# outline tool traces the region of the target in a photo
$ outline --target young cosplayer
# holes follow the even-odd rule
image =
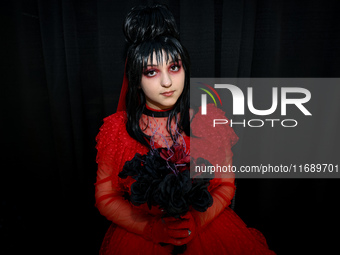
[[[203,158],[213,165],[229,165],[233,162],[231,148],[238,139],[231,127],[225,125],[211,129],[213,116],[225,117],[223,112],[212,105],[208,105],[209,115],[201,115],[199,111],[195,112],[189,108],[189,94],[190,64],[189,55],[179,40],[179,36],[173,16],[165,6],[158,5],[150,7],[138,7],[131,10],[125,19],[124,32],[129,45],[126,61],[125,75],[117,113],[104,119],[104,123],[97,137],[97,160],[98,166],[96,188],[96,207],[112,224],[105,235],[100,254],[216,254],[275,254],[267,248],[265,239],[259,231],[246,227],[245,223],[228,207],[233,197],[235,189],[233,175],[229,174],[225,178],[201,179],[188,178],[188,168],[190,157],[194,159]],[[217,149],[224,153],[216,153]]]

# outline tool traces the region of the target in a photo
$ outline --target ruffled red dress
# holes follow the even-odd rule
[[[155,207],[150,210],[146,205],[135,206],[123,197],[125,193],[129,192],[134,179],[130,178],[124,179],[119,178],[118,174],[122,169],[126,161],[132,160],[136,153],[143,155],[148,152],[148,148],[129,136],[126,130],[126,112],[118,112],[104,119],[104,123],[97,137],[97,160],[98,166],[96,188],[96,205],[101,214],[113,222],[105,236],[100,251],[100,255],[123,254],[171,254],[174,246],[170,245],[163,246],[145,239],[143,235],[143,231],[152,218],[161,215],[162,211]],[[194,237],[187,245],[187,250],[182,254],[215,254],[276,254],[269,250],[264,237],[260,232],[252,228],[248,228],[244,222],[239,218],[229,206],[235,192],[234,175],[229,175],[213,179],[208,189],[213,198],[213,204],[206,212],[190,211],[199,227],[197,233],[193,233]],[[184,144],[193,158],[203,157],[213,164],[226,165],[232,163],[232,156],[231,147],[236,143],[238,138],[232,129],[227,125],[219,125],[213,128],[213,118],[225,118],[224,112],[208,104],[209,115],[201,115],[199,111],[191,120],[192,137],[181,135],[178,142]],[[151,114],[143,114],[140,125],[146,134],[152,136],[155,147],[165,147],[171,145],[172,141],[166,127],[167,117],[158,117],[151,110]],[[173,122],[170,130],[176,130],[176,126]]]

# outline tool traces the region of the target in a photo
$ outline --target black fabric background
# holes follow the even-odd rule
[[[117,105],[123,76],[125,47],[122,26],[125,15],[134,5],[149,3],[153,1],[33,0],[3,2],[1,9],[1,132],[2,136],[0,234],[0,254],[19,254],[30,252],[37,254],[97,254],[104,234],[110,223],[94,207],[94,185],[96,173],[95,151],[95,137],[104,117],[114,113]],[[167,4],[175,16],[181,35],[181,40],[189,51],[192,61],[192,77],[340,77],[340,41],[339,2],[335,0],[319,1],[267,1],[263,0],[253,1],[192,1],[158,1]],[[264,233],[271,248],[279,254],[307,254],[313,251],[328,254],[336,249],[339,236],[337,230],[339,225],[337,204],[340,188],[338,179],[238,179],[235,210],[248,226],[257,228]]]

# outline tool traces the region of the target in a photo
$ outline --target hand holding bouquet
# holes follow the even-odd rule
[[[187,154],[183,145],[175,144],[169,148],[152,149],[145,155],[136,154],[132,160],[126,162],[122,170],[119,174],[119,177],[124,179],[130,176],[136,181],[131,185],[131,190],[128,199],[134,205],[138,206],[146,203],[150,210],[152,206],[158,206],[164,213],[160,219],[156,219],[150,227],[154,231],[148,234],[150,238],[157,242],[159,238],[161,242],[167,242],[166,240],[175,245],[180,245],[173,251],[178,254],[185,251],[185,245],[181,245],[180,242],[174,243],[173,238],[187,238],[189,230],[189,236],[194,227],[194,222],[190,212],[191,208],[204,213],[213,203],[212,197],[207,189],[211,177],[190,179],[190,166],[201,165],[207,165],[211,163],[201,158],[194,160]],[[183,251],[178,250],[183,248]]]

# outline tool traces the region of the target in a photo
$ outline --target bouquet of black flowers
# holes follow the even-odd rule
[[[213,203],[213,198],[207,189],[209,182],[213,177],[210,173],[198,178],[190,179],[190,167],[197,165],[211,165],[208,161],[202,158],[195,160],[190,158],[190,156],[186,153],[183,145],[175,144],[168,148],[152,149],[145,155],[136,154],[132,160],[126,162],[121,172],[119,173],[119,177],[124,179],[130,176],[136,181],[131,184],[131,191],[128,197],[132,204],[138,206],[146,203],[150,210],[152,206],[158,206],[164,213],[163,217],[172,217],[179,218],[187,213],[191,207],[196,210],[202,212],[206,211]]]

